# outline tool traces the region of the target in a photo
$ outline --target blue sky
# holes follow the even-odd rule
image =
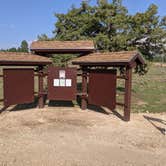
[[[45,33],[50,36],[51,36],[54,28],[54,24],[56,20],[53,13],[66,13],[70,8],[72,4],[79,6],[82,0],[0,0],[0,48],[18,47],[21,41],[25,39],[30,43],[32,41],[36,39],[39,34]],[[164,0],[123,0],[123,4],[128,8],[130,13],[134,13],[138,12],[145,11],[151,3],[158,5],[159,9],[159,15],[163,16],[166,15],[166,1]],[[96,0],[90,0],[90,4],[95,6]]]

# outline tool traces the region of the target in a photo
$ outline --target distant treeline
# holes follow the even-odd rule
[[[11,52],[29,52],[29,49],[28,44],[26,40],[23,40],[21,43],[20,47],[16,48],[17,47],[13,47],[8,49],[1,49],[0,51]]]

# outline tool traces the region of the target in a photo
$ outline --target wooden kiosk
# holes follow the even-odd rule
[[[29,103],[34,102],[34,93],[35,95],[34,88],[34,77],[37,76],[38,78],[38,85],[39,89],[38,94],[39,100],[38,104],[39,108],[42,108],[44,104],[43,99],[43,81],[44,73],[43,68],[46,66],[51,64],[52,62],[49,58],[29,53],[24,53],[20,52],[18,53],[12,52],[0,52],[0,66],[2,66],[3,73],[0,77],[4,80],[3,81],[4,98],[0,100],[0,101],[4,102],[4,107],[0,112],[1,112],[11,105]]]
[[[34,76],[38,76],[38,82],[39,90],[38,95],[39,99],[38,104],[39,108],[44,108],[44,96],[47,95],[48,100],[71,100],[76,99],[76,95],[81,95],[81,108],[85,111],[88,103],[94,105],[105,106],[113,110],[119,105],[124,107],[124,120],[129,122],[130,118],[131,92],[132,80],[132,69],[138,65],[143,65],[144,61],[140,54],[136,51],[110,52],[103,53],[95,52],[93,41],[37,41],[32,43],[30,49],[32,53],[18,53],[0,52],[0,66],[17,66],[17,69],[9,69],[5,67],[1,76],[4,81],[4,99],[0,99],[4,102],[4,106],[7,107],[13,104],[20,104],[34,102]],[[70,68],[59,68],[50,66],[52,62],[48,57],[55,53],[59,54],[70,53],[80,56],[72,61],[73,65],[79,65],[82,71],[82,90],[81,94],[77,90],[77,84],[76,80],[77,76],[77,68],[72,69]],[[120,103],[116,102],[116,83],[117,79],[125,79],[124,98],[124,102]],[[63,81],[69,82],[71,83],[66,86],[57,85],[57,82],[62,79],[59,72],[64,72]],[[47,76],[48,89],[44,90],[43,83],[43,78]],[[122,75],[117,75],[117,69],[121,68],[125,69]],[[38,71],[33,68],[18,68],[18,66],[27,66],[38,67]],[[43,70],[45,66],[49,66],[47,72]]]
[[[123,52],[119,52],[97,53],[93,53],[76,59],[71,62],[75,65],[80,65],[81,68],[83,73],[82,76],[82,99],[81,108],[86,110],[88,101],[92,101],[91,100],[92,97],[93,99],[92,103],[94,104],[102,100],[103,104],[103,105],[107,106],[112,109],[115,109],[116,105],[119,105],[124,107],[124,118],[125,122],[130,120],[130,113],[131,97],[132,75],[132,68],[136,67],[136,65],[141,65],[145,64],[143,59],[137,51],[124,51]],[[123,79],[125,80],[125,84],[124,103],[117,103],[116,100],[116,79]],[[123,75],[118,76],[117,77],[115,68],[120,68],[122,67],[125,69]],[[93,70],[96,74],[97,76],[93,77],[92,72]],[[92,88],[94,89],[93,93],[94,94],[90,94]],[[104,90],[105,88],[105,93],[101,93],[102,89]],[[88,77],[89,79],[89,87],[88,84]],[[109,89],[113,89],[110,92],[109,91]],[[103,77],[105,73],[106,75],[107,76]],[[112,93],[112,95],[109,95],[109,93]],[[92,87],[94,86],[96,87],[94,88]],[[100,84],[97,83],[100,82]],[[104,96],[109,96],[107,97]],[[112,102],[111,100],[112,97]]]
[[[37,41],[32,43],[31,47],[31,51],[36,54],[50,57],[50,54],[62,54],[67,53],[78,54],[80,57],[73,60],[73,65],[80,65],[82,72],[82,88],[81,99],[82,97],[81,107],[84,111],[87,107],[88,102],[96,105],[97,102],[106,106],[112,110],[115,109],[116,105],[124,106],[124,120],[129,122],[130,118],[131,92],[132,78],[132,69],[138,65],[143,65],[144,61],[140,54],[136,51],[111,52],[105,53],[96,53],[93,41],[84,40],[86,41]],[[125,79],[125,84],[124,103],[120,103],[116,102],[116,79]],[[124,67],[124,74],[117,76],[116,73],[116,69]],[[103,91],[103,87],[107,87],[105,93],[105,95]],[[100,73],[95,76],[95,72]],[[111,90],[108,95],[107,91]],[[94,87],[95,84],[95,89]]]

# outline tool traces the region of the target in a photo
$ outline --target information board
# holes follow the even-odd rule
[[[12,68],[8,69],[3,69],[4,81],[4,105],[7,106],[18,104],[30,103],[34,101],[34,69],[30,69],[18,68],[15,69]]]
[[[76,100],[77,86],[76,82],[77,74],[77,69],[75,68],[67,68],[53,67],[49,67],[48,72],[48,99],[51,100],[62,100],[67,101]]]
[[[91,71],[89,75],[88,96],[88,100],[89,104],[100,106],[104,106],[110,108],[111,110],[115,109],[116,103],[116,70],[102,71],[98,70],[94,71],[96,70],[92,71]]]

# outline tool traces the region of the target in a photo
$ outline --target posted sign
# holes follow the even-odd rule
[[[66,71],[64,70],[59,70],[59,79],[53,79],[53,86],[56,87],[71,87],[72,85],[72,79],[66,79]]]
[[[67,68],[53,67],[49,67],[48,72],[48,99],[51,100],[64,100],[69,101],[74,100],[76,99],[77,91],[77,86],[76,82],[77,74],[77,69],[75,68]]]

